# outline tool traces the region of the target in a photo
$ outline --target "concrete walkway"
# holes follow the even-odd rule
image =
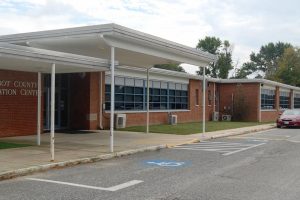
[[[202,134],[182,135],[176,135],[152,133],[147,134],[143,133],[125,132],[115,131],[115,152],[120,152],[135,149],[139,149],[151,146],[165,145],[170,146],[191,142],[197,140],[202,140],[219,137],[242,134],[269,129],[274,127],[274,125],[266,124],[268,125],[263,125],[227,130],[206,133],[204,136]],[[91,131],[87,132],[81,131],[68,133],[56,133],[55,138],[55,162],[59,162],[87,158],[102,155],[109,154],[109,131]],[[0,150],[0,174],[4,174],[6,172],[30,167],[50,164],[50,151],[49,141],[50,141],[49,133],[44,133],[41,137],[41,146],[36,146],[36,136],[26,136],[3,138],[0,141],[19,143],[32,144],[33,146],[18,148]]]

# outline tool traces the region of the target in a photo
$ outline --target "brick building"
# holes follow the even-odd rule
[[[48,58],[44,62],[51,63],[61,59],[55,79],[55,92],[54,125],[56,129],[83,129],[87,130],[100,129],[106,129],[110,128],[111,98],[111,79],[110,62],[103,62],[102,69],[81,68],[71,69],[65,66],[78,66],[79,59],[88,60],[98,56],[96,52],[98,48],[102,59],[108,59],[110,55],[106,50],[110,50],[101,39],[113,46],[120,46],[116,52],[116,59],[119,63],[114,72],[114,88],[115,115],[126,114],[126,126],[145,125],[147,121],[147,71],[153,64],[172,63],[186,63],[204,66],[214,60],[213,56],[191,48],[150,36],[115,25],[90,27],[42,32],[4,36],[0,37],[0,42],[5,42],[14,45],[9,47],[17,49],[22,46],[22,52],[29,50],[38,54],[22,59],[9,57],[9,62],[2,62],[5,58],[0,57],[0,137],[36,134],[37,130],[38,94],[38,72],[42,72],[41,80],[41,130],[51,130],[51,88],[51,72],[50,68],[39,63],[44,57],[34,61],[26,59],[41,55],[40,49],[46,49],[44,55],[52,55],[52,59]],[[300,108],[300,88],[262,79],[225,79],[208,79],[206,83],[206,120],[214,120],[218,115],[220,120],[230,117],[234,120],[253,121],[274,121],[283,109],[294,108]],[[203,77],[180,72],[151,68],[149,72],[149,98],[149,120],[150,124],[164,124],[169,122],[170,115],[177,115],[177,123],[203,121],[202,113]],[[145,37],[163,45],[159,48],[145,42],[126,38],[126,47],[118,43],[122,38],[111,38],[112,35],[104,36],[108,29],[114,33],[116,32],[124,34],[128,32],[132,35]],[[101,37],[90,36],[92,30],[103,31]],[[63,62],[66,57],[70,58],[67,64]],[[48,71],[44,71],[38,68],[44,66]],[[76,57],[77,54],[91,57]],[[28,66],[29,70],[21,67],[24,65]],[[59,58],[53,57],[61,53]],[[80,67],[86,64],[80,62]],[[94,60],[86,65],[91,65]],[[137,46],[131,47],[137,42]],[[139,45],[145,45],[141,49]],[[66,38],[68,34],[72,36]]]
[[[262,79],[248,80],[239,80],[229,79],[225,80],[207,79],[206,102],[206,120],[213,120],[214,113],[219,113],[219,121],[223,115],[232,115],[232,120],[255,121],[274,121],[283,109],[292,108],[300,108],[300,88]],[[57,75],[56,84],[56,98],[57,102],[55,112],[56,118],[55,125],[57,129],[81,129],[90,130],[102,128],[108,129],[110,118],[110,72],[91,72],[89,73],[74,73]],[[178,123],[202,121],[202,77],[184,73],[152,68],[150,72],[150,124],[167,124],[170,114],[177,116]],[[0,137],[20,135],[35,134],[36,130],[37,94],[37,77],[36,73],[0,70]],[[126,126],[145,125],[146,121],[146,77],[143,69],[121,66],[116,70],[115,79],[116,88],[115,101],[115,114],[126,114]],[[50,129],[49,75],[43,75],[42,112],[42,118],[44,130]],[[245,108],[243,119],[234,118],[235,101],[238,95],[243,96]]]

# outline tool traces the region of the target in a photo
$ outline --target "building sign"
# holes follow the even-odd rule
[[[37,86],[37,82],[26,81],[12,80],[0,80],[0,96],[37,96],[38,94]]]

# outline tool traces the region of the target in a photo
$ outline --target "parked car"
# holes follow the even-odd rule
[[[277,124],[277,128],[280,128],[284,126],[287,127],[295,127],[299,126],[300,128],[300,109],[293,109],[289,110],[285,110],[280,116],[277,120],[276,122]]]

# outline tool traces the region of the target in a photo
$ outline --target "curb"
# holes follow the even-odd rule
[[[213,136],[206,138],[209,139],[214,139],[226,137],[231,136],[241,135],[250,133],[263,131],[272,129],[276,127],[275,125],[270,125],[269,127],[265,127],[259,128],[243,131],[230,133],[226,133]]]
[[[117,158],[142,152],[150,151],[154,151],[166,148],[169,146],[165,145],[156,145],[158,146],[153,146],[136,149],[132,150],[128,150],[120,152],[90,157],[66,161],[47,164],[34,166],[26,168],[19,169],[0,173],[0,181],[3,180],[10,179],[35,173],[37,172],[41,172],[53,169],[68,167],[77,165],[82,164],[98,162],[104,160],[112,159],[113,158]]]
[[[203,139],[194,139],[190,141],[185,142],[176,144],[171,144],[173,145],[167,144],[167,146],[166,144],[167,148],[172,148],[176,146],[187,144],[190,144],[199,142],[212,139],[224,138],[225,137],[241,135],[251,133],[258,132],[266,130],[268,130],[272,129],[276,127],[275,125],[269,125],[271,126],[259,128],[243,131],[227,133],[220,134],[213,136],[208,137]]]
[[[194,139],[189,141],[176,144],[169,144],[165,145],[168,147],[166,148],[172,148],[176,146],[187,144],[190,144],[200,142],[200,140],[198,139]]]
[[[3,180],[10,179],[31,174],[46,171],[51,169],[55,169],[73,166],[81,164],[92,163],[110,159],[117,158],[134,154],[149,151],[154,151],[167,148],[171,148],[179,145],[196,143],[205,140],[221,138],[231,136],[241,135],[256,132],[272,129],[276,127],[275,125],[270,125],[270,126],[243,131],[227,133],[220,134],[202,139],[194,139],[186,142],[175,144],[169,144],[153,146],[146,147],[137,149],[129,150],[124,151],[115,153],[107,154],[96,156],[85,158],[71,160],[41,165],[34,166],[0,173],[0,181]]]

